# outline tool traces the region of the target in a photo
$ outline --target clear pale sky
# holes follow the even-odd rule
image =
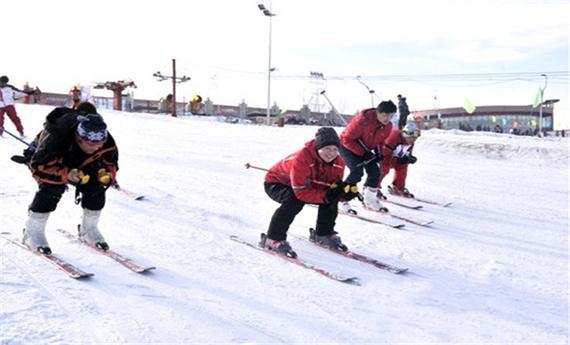
[[[570,24],[570,6],[568,1],[472,1],[264,0],[264,5],[277,14],[272,20],[273,28],[272,66],[277,69],[272,75],[272,100],[283,109],[299,109],[304,102],[314,102],[316,90],[326,88],[328,96],[339,111],[349,113],[371,105],[370,95],[356,76],[377,92],[378,98],[395,100],[397,94],[406,95],[411,110],[462,106],[466,97],[475,105],[531,105],[538,88],[544,86],[545,80],[540,74],[558,71],[566,71],[566,77],[549,77],[544,99],[560,98],[555,108],[555,128],[570,128],[568,85],[568,55]],[[0,7],[4,21],[0,74],[7,75],[15,86],[22,86],[26,81],[44,91],[65,92],[75,84],[131,79],[138,85],[134,97],[157,99],[171,92],[171,83],[157,81],[152,75],[156,70],[171,76],[171,59],[176,58],[178,74],[190,76],[192,80],[178,86],[178,100],[197,94],[221,104],[237,104],[244,99],[250,106],[266,107],[267,92],[268,42],[268,19],[257,8],[258,1],[236,0],[183,1],[117,0],[49,1],[4,1]],[[327,80],[319,84],[308,79],[310,71],[322,72]],[[493,74],[483,77],[451,77],[447,75],[482,74]],[[110,91],[97,91],[101,94],[110,95]],[[513,72],[512,79],[504,76]]]

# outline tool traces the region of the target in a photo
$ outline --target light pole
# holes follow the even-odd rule
[[[546,74],[541,74],[545,79],[545,84],[540,93],[540,99],[539,118],[539,136],[541,137],[543,136],[542,129],[542,110],[543,106],[544,92],[547,86],[547,82],[548,78]]]
[[[371,99],[371,105],[374,109],[375,106],[374,101],[374,96],[376,95],[378,97],[375,93],[375,90],[372,89],[360,79],[362,77],[360,76],[356,76],[357,81],[365,87],[368,91],[370,95]]]
[[[271,112],[270,96],[271,86],[271,73],[276,69],[271,67],[271,62],[272,40],[272,17],[276,15],[266,8],[263,4],[259,3],[258,6],[259,10],[267,17],[269,18],[269,32],[268,57],[267,80],[267,108],[266,112],[267,118],[267,125],[271,125],[271,118],[270,120]],[[270,6],[271,8],[271,1]]]
[[[168,80],[172,80],[172,87],[173,91],[172,96],[173,96],[172,101],[172,116],[175,117],[177,116],[176,111],[176,84],[184,82],[191,80],[191,78],[184,75],[184,76],[180,77],[176,77],[176,60],[172,58],[172,76],[167,76],[163,75],[160,71],[153,73],[153,76],[157,78],[159,82],[160,81]]]

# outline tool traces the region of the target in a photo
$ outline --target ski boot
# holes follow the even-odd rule
[[[410,193],[408,189],[406,188],[400,189],[397,187],[393,185],[389,185],[388,188],[389,193],[391,194],[400,196],[408,198],[414,198],[414,194]]]
[[[344,251],[348,251],[348,247],[342,243],[341,238],[335,233],[327,235],[322,236],[317,234],[315,229],[310,228],[310,238],[309,236],[310,241],[329,248],[335,250]]]
[[[345,201],[341,201],[338,205],[338,209],[343,213],[357,215],[357,211],[352,208],[349,202]]]
[[[82,224],[78,227],[79,235],[79,239],[95,247],[105,251],[109,249],[109,246],[100,232],[98,228],[98,223],[101,212],[101,210],[94,211],[94,210],[83,209],[83,213]]]
[[[279,254],[292,258],[297,258],[297,254],[293,251],[289,243],[285,240],[279,241],[268,238],[266,234],[262,233],[261,235],[261,239],[259,243],[259,247],[274,251]]]
[[[48,255],[52,252],[47,241],[45,234],[45,230],[46,224],[50,214],[49,212],[45,213],[41,213],[37,212],[29,211],[29,216],[26,222],[25,228],[23,232],[23,238],[22,243],[32,250],[37,251],[43,254]]]
[[[365,186],[364,189],[364,205],[369,209],[381,212],[388,212],[387,208],[383,206],[377,194],[378,190],[378,188],[374,188]]]

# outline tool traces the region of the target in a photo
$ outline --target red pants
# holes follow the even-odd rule
[[[23,126],[22,126],[20,118],[18,116],[15,108],[14,105],[9,105],[2,108],[0,108],[0,129],[0,135],[3,131],[4,125],[4,114],[8,115],[8,116],[13,123],[20,134],[21,135],[23,135]]]
[[[402,190],[405,188],[405,183],[407,175],[408,164],[400,164],[397,159],[386,159],[381,162],[382,168],[382,174],[380,180],[380,186],[382,181],[382,180],[389,172],[392,167],[394,170],[394,175],[392,184],[399,189]]]

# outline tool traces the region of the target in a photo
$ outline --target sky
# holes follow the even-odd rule
[[[277,15],[272,18],[272,59],[271,98],[282,109],[300,109],[305,102],[316,108],[327,110],[329,106],[317,92],[324,90],[332,104],[342,113],[352,113],[387,99],[395,100],[398,93],[406,96],[411,110],[462,106],[466,98],[476,105],[518,105],[531,104],[538,89],[546,84],[545,99],[561,99],[555,107],[555,128],[570,128],[570,113],[568,105],[568,61],[570,6],[566,1],[377,1],[371,0],[339,1],[265,0],[264,5]],[[10,1],[2,4],[5,25],[13,30],[3,37],[3,44],[9,52],[0,59],[1,70],[17,87],[27,81],[45,91],[65,92],[75,84],[87,85],[95,82],[131,79],[137,84],[134,94],[136,98],[158,99],[171,92],[171,83],[158,81],[151,75],[158,71],[165,75],[171,75],[172,58],[177,60],[177,76],[188,75],[192,80],[178,85],[178,100],[188,100],[196,93],[217,103],[238,105],[244,99],[249,106],[265,107],[267,103],[267,88],[269,17],[264,16],[254,0],[158,1],[63,0],[55,2],[31,0],[23,2]],[[310,71],[322,73],[326,80],[309,79]],[[376,92],[373,99],[361,81]],[[101,90],[98,94],[110,96],[110,91]]]

